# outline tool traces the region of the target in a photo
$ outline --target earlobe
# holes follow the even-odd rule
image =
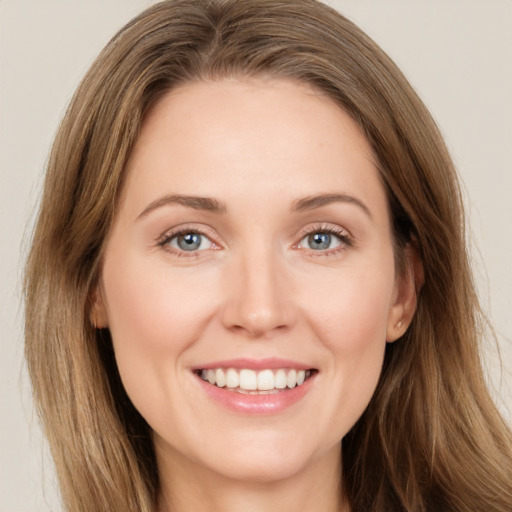
[[[417,244],[413,241],[408,244],[405,250],[405,268],[402,274],[397,277],[394,300],[389,312],[386,338],[387,342],[393,342],[399,339],[407,330],[416,312],[418,296],[424,282],[424,271]]]
[[[105,306],[101,290],[100,283],[96,284],[91,292],[90,297],[91,306],[90,313],[90,321],[93,327],[97,329],[100,329],[108,327],[108,317]]]

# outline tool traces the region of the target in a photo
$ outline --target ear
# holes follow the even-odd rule
[[[393,342],[400,338],[407,330],[412,320],[417,307],[417,301],[419,293],[424,283],[424,276],[423,265],[419,253],[418,247],[416,241],[409,242],[405,249],[405,267],[402,273],[396,277],[393,301],[389,312],[386,339],[389,342]]]
[[[91,307],[90,312],[90,321],[94,328],[99,329],[108,327],[108,317],[99,280],[98,282],[91,291],[90,298]]]

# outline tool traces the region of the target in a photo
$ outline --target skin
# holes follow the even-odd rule
[[[188,84],[168,93],[147,115],[133,153],[114,225],[106,244],[100,282],[94,294],[93,322],[111,330],[118,367],[128,395],[152,428],[162,485],[159,510],[196,511],[345,510],[340,500],[341,440],[364,411],[378,383],[386,342],[396,341],[409,325],[416,303],[411,258],[404,276],[396,276],[388,204],[370,146],[353,120],[329,99],[303,85],[284,80],[231,80]],[[249,415],[231,411],[209,398],[191,369],[212,362],[237,357],[256,359],[282,357],[303,363],[318,370],[305,397],[277,414]],[[204,234],[199,250],[182,251],[172,234],[177,228]],[[218,211],[187,201],[171,202],[161,199],[176,194],[212,198]],[[328,250],[309,244],[308,234],[334,231]],[[344,197],[298,209],[301,199],[335,193]]]

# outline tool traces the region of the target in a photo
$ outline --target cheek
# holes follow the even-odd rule
[[[387,321],[393,294],[393,263],[392,258],[389,264],[345,271],[329,281],[322,293],[309,289],[307,307],[304,302],[304,312],[316,335],[330,355],[330,363],[326,371],[332,391],[332,405],[331,416],[325,419],[326,423],[330,422],[336,432],[345,435],[365,410],[376,388],[381,372],[386,343]]]
[[[153,353],[157,350],[167,351],[171,347],[178,349],[198,335],[204,322],[213,306],[213,298],[210,293],[211,287],[200,287],[209,276],[201,276],[191,271],[181,271],[181,275],[161,265],[152,267],[145,262],[126,258],[121,265],[104,265],[105,287],[108,291],[106,299],[109,324],[114,339],[120,350],[125,349],[127,345],[134,345],[134,349]]]
[[[109,327],[112,337],[116,360],[124,387],[131,399],[143,416],[158,418],[162,413],[158,406],[170,398],[165,395],[180,376],[178,370],[182,355],[201,335],[214,307],[214,300],[208,287],[204,290],[199,287],[208,277],[192,273],[179,277],[163,265],[148,265],[135,258],[125,257],[119,265],[106,261],[103,274]]]
[[[311,287],[304,296],[304,310],[309,311],[308,315],[321,337],[334,353],[338,353],[344,357],[356,356],[376,345],[381,345],[385,344],[388,317],[390,310],[394,291],[393,270],[392,259],[389,265],[384,265],[345,269],[337,275],[331,274],[322,289]]]

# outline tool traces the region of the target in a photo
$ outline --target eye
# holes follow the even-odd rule
[[[346,231],[340,228],[326,227],[320,226],[315,229],[310,230],[299,242],[296,247],[301,249],[305,249],[320,253],[325,253],[336,252],[352,245],[352,238]]]
[[[341,245],[341,241],[339,237],[331,233],[325,232],[316,232],[307,235],[300,241],[299,246],[314,250],[327,250],[335,248]]]
[[[161,242],[162,246],[166,247],[178,252],[182,251],[187,252],[192,252],[204,250],[212,248],[214,245],[212,241],[205,235],[194,231],[190,231],[186,232],[174,233]]]

